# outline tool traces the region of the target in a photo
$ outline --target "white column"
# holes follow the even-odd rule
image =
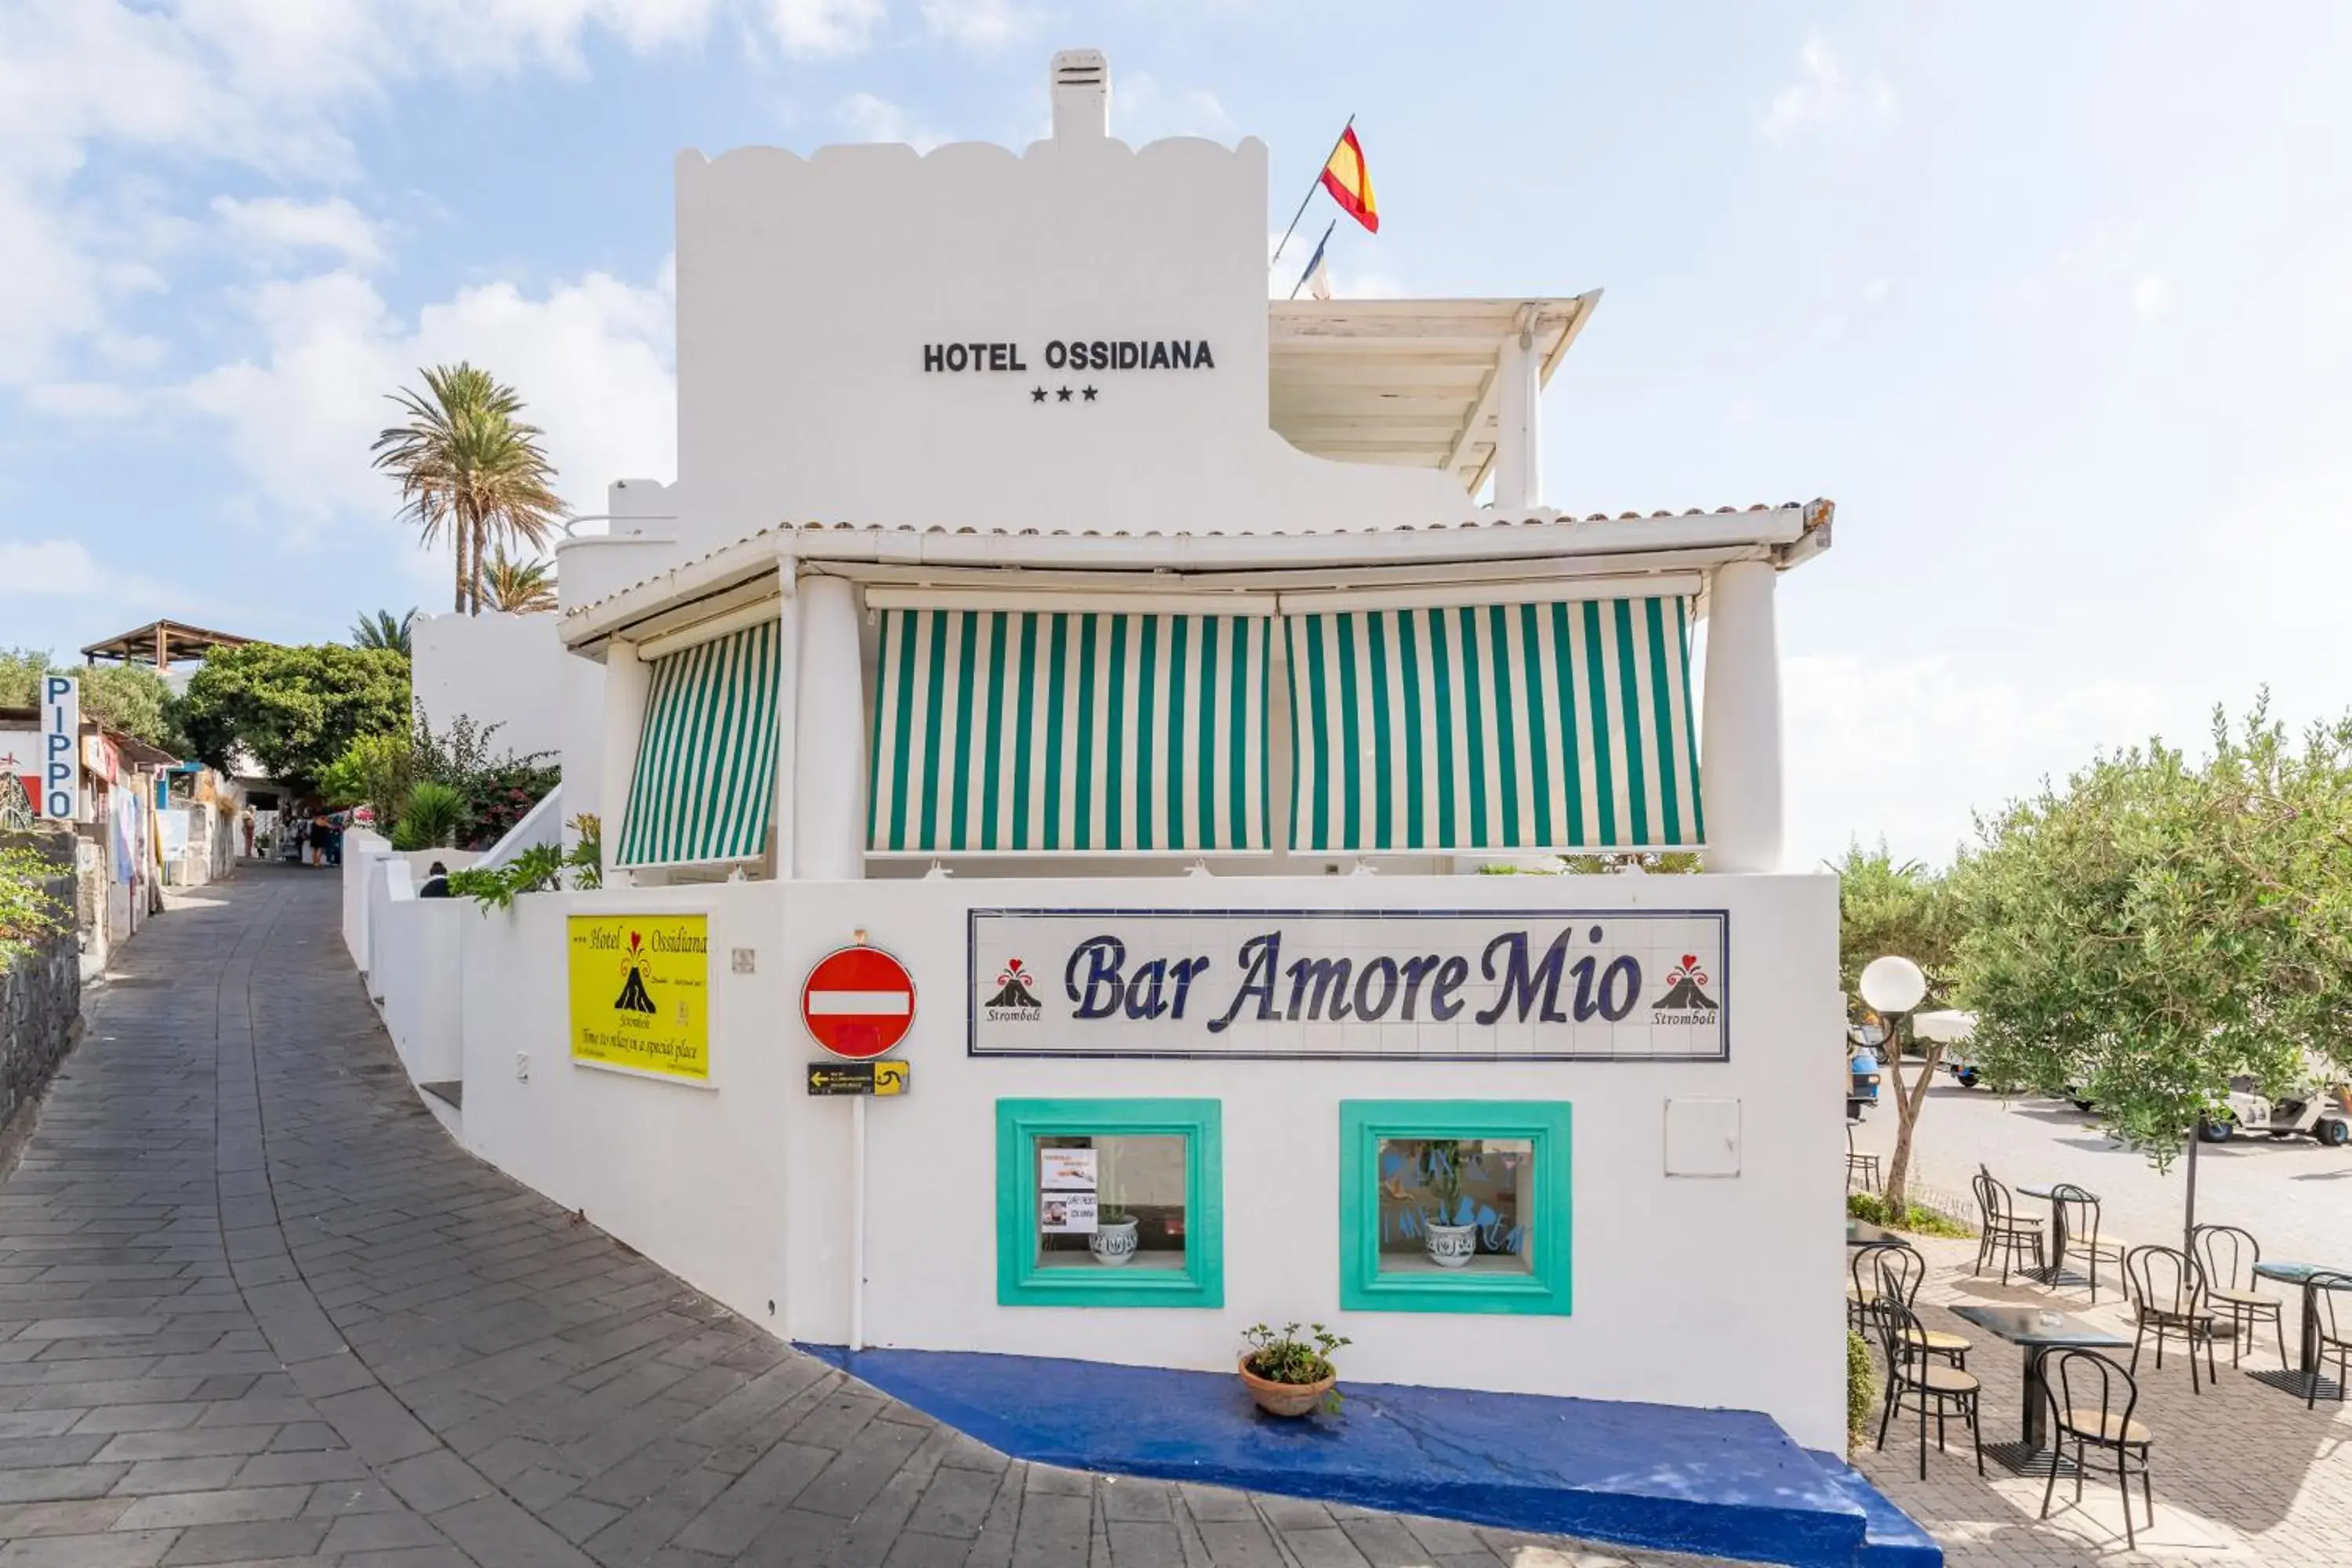
[[[795,837],[793,814],[797,750],[796,712],[799,659],[798,605],[796,595],[797,559],[788,551],[782,553],[779,562],[780,591],[776,706],[777,739],[775,793],[772,812],[774,837],[774,874],[781,879],[793,875]]]
[[[862,879],[864,873],[866,740],[857,600],[854,584],[844,578],[818,575],[801,581],[797,596],[799,628],[793,811],[793,875],[802,879]]]
[[[605,659],[601,774],[601,843],[604,882],[607,887],[627,886],[629,877],[616,866],[649,688],[650,673],[633,643],[617,640],[608,642]]]
[[[1780,664],[1773,594],[1778,571],[1768,562],[1738,562],[1720,566],[1712,574],[1706,630],[1701,773],[1707,870],[1724,872],[1774,872],[1781,869],[1783,843],[1783,768]]]
[[[1531,329],[1522,329],[1506,343],[1497,360],[1497,432],[1495,459],[1495,507],[1501,511],[1521,510],[1541,505],[1540,419],[1539,411],[1541,359]]]

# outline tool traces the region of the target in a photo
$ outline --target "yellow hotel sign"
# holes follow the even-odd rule
[[[709,987],[707,915],[574,915],[568,921],[571,1052],[575,1061],[628,1068],[698,1081],[709,1079]]]

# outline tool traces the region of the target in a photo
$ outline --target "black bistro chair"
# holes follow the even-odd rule
[[[1890,1289],[1904,1306],[1916,1311],[1916,1295],[1927,1269],[1923,1257],[1906,1241],[1889,1240],[1851,1249],[1850,1270],[1853,1280],[1847,1296],[1849,1325],[1857,1331],[1870,1334],[1876,1327],[1878,1298]],[[1918,1342],[1929,1355],[1941,1357],[1963,1371],[1972,1342],[1959,1334],[1920,1327]]]
[[[2030,1255],[2033,1269],[2046,1269],[2043,1233],[2039,1217],[2018,1217],[2010,1190],[1981,1165],[1970,1183],[1979,1213],[1979,1247],[1974,1272],[1980,1274],[1996,1256],[2000,1259],[2002,1285],[2007,1286],[2012,1264]]]
[[[1846,1171],[1849,1188],[1854,1187],[1858,1176],[1863,1191],[1880,1192],[1880,1157],[1874,1153],[1856,1152],[1853,1140],[1853,1123],[1848,1122],[1846,1129]]]
[[[2137,1399],[2137,1382],[2126,1369],[2096,1351],[2078,1348],[2056,1352],[2044,1363],[2045,1395],[2049,1404],[2053,1454],[2063,1454],[2067,1444],[2073,1444],[2076,1504],[2081,1502],[2089,1447],[2114,1453],[2126,1531],[2127,1550],[2137,1549],[2129,1482],[2135,1473],[2142,1480],[2144,1500],[2151,1528],[2155,1523],[2149,1461],[2153,1434],[2133,1417]],[[2048,1519],[2059,1466],[2053,1462],[2040,1517]]]
[[[1877,1447],[1883,1451],[1893,1415],[1907,1403],[1919,1415],[1919,1471],[1922,1481],[1927,1477],[1927,1436],[1929,1415],[1934,1415],[1938,1452],[1945,1452],[1946,1418],[1956,1413],[1966,1422],[1974,1441],[1978,1474],[1984,1474],[1979,1413],[1981,1384],[1974,1375],[1937,1358],[1925,1344],[1926,1331],[1898,1294],[1895,1281],[1889,1278],[1873,1312],[1887,1371]]]
[[[2132,1248],[2126,1256],[2125,1271],[2136,1319],[2131,1370],[2135,1375],[2143,1340],[2151,1331],[2156,1334],[2157,1369],[2161,1370],[2165,1340],[2177,1335],[2187,1344],[2193,1394],[2201,1392],[2197,1371],[2196,1348],[2200,1337],[2205,1343],[2208,1380],[2216,1376],[2213,1342],[2217,1330],[2204,1272],[2195,1258],[2179,1249],[2150,1245]]]
[[[2091,1302],[2097,1302],[2100,1262],[2111,1262],[2120,1276],[2123,1259],[2129,1247],[2126,1241],[2102,1234],[2102,1201],[2084,1189],[2070,1184],[2060,1184],[2053,1186],[2051,1201],[2053,1211],[2062,1215],[2069,1251],[2079,1249],[2085,1258]]]
[[[2210,1304],[2217,1316],[2229,1319],[2232,1328],[2232,1367],[2241,1364],[2242,1350],[2254,1339],[2259,1322],[2267,1320],[2273,1324],[2283,1369],[2289,1365],[2283,1329],[2283,1301],[2258,1292],[2252,1268],[2262,1257],[2255,1237],[2242,1227],[2222,1225],[2198,1225],[2190,1234],[2193,1251],[2208,1280]]]
[[[2315,1408],[2320,1372],[2332,1353],[2336,1363],[2337,1402],[2344,1403],[2347,1373],[2352,1373],[2352,1275],[2322,1272],[2308,1281],[2305,1293],[2306,1310],[2315,1314],[2317,1354],[2307,1389],[2307,1408]]]

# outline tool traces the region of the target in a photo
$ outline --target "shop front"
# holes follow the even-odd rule
[[[1101,61],[1056,59],[1054,134],[1029,148],[754,150],[679,161],[679,480],[617,486],[610,533],[565,547],[565,811],[602,817],[603,888],[527,898],[467,925],[458,967],[465,1142],[781,1335],[806,1344],[1230,1373],[1250,1323],[1321,1321],[1347,1336],[1346,1381],[1763,1413],[1803,1446],[1835,1449],[1844,1433],[1836,1105],[1814,1064],[1839,1024],[1834,881],[1781,871],[1776,579],[1828,546],[1827,503],[1581,520],[1536,504],[1538,395],[1597,297],[1270,307],[1264,280],[1265,148],[1111,140]],[[1488,479],[1526,504],[1476,505]]]

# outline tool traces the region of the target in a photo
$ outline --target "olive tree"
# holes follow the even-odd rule
[[[1917,963],[1927,980],[1929,1003],[1941,1001],[1948,986],[1955,939],[1952,902],[1944,878],[1917,861],[1895,862],[1883,840],[1874,850],[1852,844],[1843,860],[1830,866],[1840,879],[1840,981],[1853,1006],[1861,1006],[1857,994],[1861,971],[1874,958],[1895,954]],[[1915,1079],[1906,1082],[1902,1047],[1890,1019],[1882,1073],[1898,1120],[1895,1142],[1886,1168],[1885,1195],[1889,1213],[1898,1218],[1908,1212],[1907,1182],[1916,1127],[1944,1047],[1940,1042],[1924,1040]]]
[[[1958,954],[1958,989],[1975,1014],[1979,1071],[1996,1086],[2092,1100],[2115,1134],[2165,1170],[2242,1075],[2276,1095],[2315,1077],[2332,1083],[2343,1077],[2352,1005],[2352,720],[2314,729],[2296,745],[2260,703],[2235,731],[2217,710],[2210,758],[2198,764],[2159,742],[2095,759],[2066,781],[1979,822],[1980,843],[1956,866],[1954,882],[1963,926]]]

